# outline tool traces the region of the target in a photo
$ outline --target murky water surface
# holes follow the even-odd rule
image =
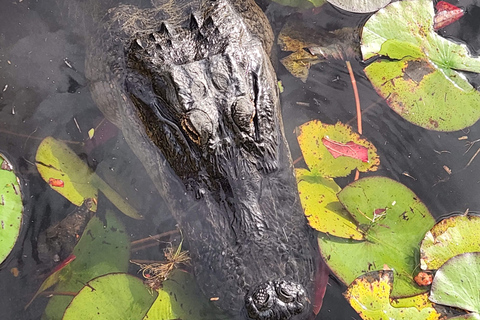
[[[123,219],[133,240],[173,229],[175,224],[142,167],[118,133],[111,126],[101,132],[94,143],[88,141],[87,130],[97,127],[103,118],[90,96],[84,70],[85,42],[79,30],[73,30],[60,19],[62,9],[49,1],[31,0],[11,0],[0,3],[0,151],[10,157],[20,175],[25,193],[25,216],[21,234],[12,254],[0,268],[0,319],[40,319],[47,298],[39,298],[25,311],[25,306],[39,286],[52,264],[51,257],[45,257],[38,253],[38,237],[47,228],[74,210],[74,206],[47,186],[39,176],[34,165],[36,149],[43,138],[49,136],[64,140],[93,168],[132,202],[147,219],[143,221]],[[389,109],[375,93],[362,71],[363,66],[357,58],[351,57],[359,89],[363,115],[364,135],[377,147],[381,160],[380,169],[374,174],[392,178],[412,189],[427,206],[436,218],[467,210],[480,212],[480,156],[467,165],[480,147],[480,143],[475,144],[467,153],[466,140],[459,140],[463,136],[468,136],[468,141],[480,140],[480,128],[478,124],[459,132],[443,133],[428,131],[409,124]],[[355,103],[350,78],[343,60],[332,60],[313,66],[306,84],[292,77],[281,65],[277,65],[278,75],[285,89],[281,96],[285,129],[294,159],[301,155],[293,132],[295,127],[311,119],[319,119],[326,123],[347,122],[354,125]],[[332,29],[362,24],[368,16],[347,14],[327,5],[320,12],[299,14],[264,0],[263,4],[277,34],[287,19],[300,19],[313,28]],[[441,31],[442,35],[465,41],[470,45],[474,52],[480,49],[480,9],[475,2],[466,0],[454,3],[467,9],[466,17]],[[360,319],[340,294],[345,288],[331,277],[323,307],[317,319]],[[161,259],[163,254],[159,248],[134,253],[132,258]],[[352,176],[338,181],[342,186],[351,181]],[[109,141],[101,137],[114,136]],[[13,270],[19,270],[18,276],[14,276]],[[278,53],[279,59],[285,53]]]

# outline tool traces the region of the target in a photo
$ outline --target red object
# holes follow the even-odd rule
[[[419,272],[414,278],[415,282],[420,286],[426,286],[430,285],[433,281],[433,276],[431,273],[427,272]]]
[[[434,18],[434,29],[435,31],[445,27],[461,18],[464,14],[464,10],[449,3],[444,1],[437,2],[436,8],[437,12]]]
[[[64,181],[60,179],[49,178],[49,185],[50,185],[54,187],[64,187]]]
[[[316,316],[322,307],[323,301],[328,283],[330,270],[326,263],[321,259],[319,259],[317,270],[315,278],[315,292],[313,304],[313,311]]]
[[[322,142],[327,149],[334,158],[337,158],[341,156],[344,156],[360,160],[363,162],[368,162],[368,149],[365,147],[355,143],[352,141],[346,143],[342,143],[331,140],[326,137],[322,138]]]
[[[76,256],[72,254],[71,254],[63,261],[58,265],[55,268],[52,272],[51,274],[53,274],[61,270],[62,269],[74,260],[76,259]]]

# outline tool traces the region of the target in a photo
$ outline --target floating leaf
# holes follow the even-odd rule
[[[475,123],[480,117],[480,94],[459,71],[480,72],[480,58],[473,58],[465,45],[455,43],[438,35],[433,28],[434,20],[433,3],[429,0],[396,1],[374,14],[363,27],[361,48],[364,59],[386,56],[391,59],[379,59],[366,67],[365,72],[378,94],[385,98],[390,107],[406,120],[425,128],[440,131],[453,131],[462,129]]]
[[[93,138],[95,133],[95,130],[96,129],[92,128],[88,131],[88,135],[89,139],[92,139]]]
[[[375,171],[379,163],[379,159],[376,153],[376,148],[368,141],[360,138],[358,134],[351,131],[351,128],[343,124],[330,125],[322,124],[320,121],[314,120],[301,125],[297,130],[297,138],[304,158],[307,165],[312,173],[318,175],[325,177],[339,177],[348,175],[352,170],[357,169],[362,172],[371,171]],[[335,158],[325,145],[323,141],[329,141],[331,146],[332,144],[341,145],[354,144],[356,148],[362,147],[368,150],[368,160],[363,157],[352,157],[353,153]]]
[[[368,162],[368,149],[365,147],[350,141],[346,143],[342,143],[332,140],[327,137],[322,138],[322,142],[327,149],[330,153],[335,159],[341,156],[349,157],[355,159],[361,160],[363,162]]]
[[[311,227],[322,232],[339,237],[359,240],[363,239],[363,235],[358,229],[355,221],[344,208],[337,198],[337,194],[341,189],[333,180],[313,175],[306,169],[296,169],[296,173],[298,184],[298,190],[303,209]]]
[[[439,1],[435,6],[437,13],[434,18],[434,30],[438,30],[445,27],[461,18],[464,14],[464,10],[444,1]]]
[[[62,269],[57,276],[59,281],[54,290],[57,294],[50,299],[45,311],[44,319],[61,319],[65,309],[72,299],[72,296],[65,296],[59,295],[64,292],[77,292],[82,288],[85,283],[94,278],[108,273],[125,272],[128,270],[128,266],[130,253],[130,242],[124,226],[117,218],[113,212],[107,211],[105,218],[105,224],[97,217],[93,217],[89,222],[81,238],[72,253],[77,258]]]
[[[158,296],[144,320],[158,320],[181,319],[209,320],[214,319],[229,319],[225,315],[221,315],[219,309],[214,307],[214,302],[209,302],[207,298],[202,294],[195,281],[192,275],[177,269],[172,274],[169,279],[163,282],[163,288],[158,292]]]
[[[426,207],[411,190],[396,181],[382,177],[368,177],[356,181],[346,186],[338,195],[340,201],[356,221],[359,227],[363,232],[365,241],[357,241],[338,238],[330,236],[320,235],[319,240],[322,256],[332,270],[344,283],[348,284],[362,274],[369,271],[383,269],[385,265],[395,272],[395,284],[393,290],[393,296],[397,297],[414,295],[425,291],[425,289],[418,287],[412,278],[417,262],[418,246],[424,234],[434,224],[434,220]]]
[[[0,153],[0,265],[10,253],[14,246],[19,234],[22,221],[23,207],[21,190],[19,180],[16,176],[13,170],[13,167],[4,155]]]
[[[357,13],[367,13],[376,11],[384,7],[392,1],[390,0],[327,0],[329,3],[346,11]]]
[[[379,320],[384,319],[407,320],[431,320],[440,319],[441,316],[426,299],[422,296],[416,300],[409,299],[408,301],[403,301],[395,306],[393,306],[390,298],[393,282],[393,272],[389,270],[368,273],[358,278],[352,283],[344,294],[345,297],[364,320]]]
[[[467,253],[456,256],[452,258],[442,265],[437,271],[435,275],[429,299],[433,302],[458,308],[478,313],[480,312],[480,279],[478,276],[480,273],[480,252]]]
[[[55,190],[74,204],[80,206],[88,199],[95,199],[90,210],[96,212],[96,200],[98,197],[98,189],[121,211],[128,216],[137,219],[142,219],[141,215],[133,208],[117,193],[85,164],[66,144],[51,137],[46,137],[37,149],[36,160],[36,165],[39,172],[43,179]]]
[[[98,277],[90,281],[79,291],[66,310],[62,320],[74,320],[81,319],[116,320],[120,319],[137,320],[142,320],[155,299],[156,295],[150,292],[140,279],[128,274],[120,273],[109,274]]]
[[[434,270],[439,268],[449,259],[457,255],[468,252],[480,252],[480,244],[478,240],[478,231],[480,228],[480,216],[475,216],[460,215],[454,216],[444,219],[435,225],[431,230],[427,232],[421,244],[420,253],[421,257],[420,261],[422,270]]]

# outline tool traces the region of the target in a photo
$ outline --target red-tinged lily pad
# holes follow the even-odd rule
[[[462,309],[480,314],[480,279],[478,275],[480,274],[480,252],[462,254],[454,257],[449,260],[438,269],[435,275],[429,299],[433,302]]]
[[[437,30],[441,29],[454,22],[461,18],[464,14],[464,10],[449,3],[444,1],[440,1],[436,4],[435,8],[437,12],[434,19],[434,29]]]
[[[431,230],[427,232],[421,244],[420,253],[421,257],[420,262],[421,269],[426,270],[434,270],[439,268],[449,259],[457,255],[469,252],[480,252],[480,244],[478,240],[478,231],[480,228],[480,216],[458,215],[460,216],[454,216],[444,219],[436,224]]]
[[[88,199],[95,199],[92,203],[91,211],[96,211],[96,202],[99,190],[121,211],[126,215],[135,219],[142,219],[141,215],[123,198],[95,173],[64,143],[51,137],[47,137],[42,142],[37,149],[36,158],[36,163],[37,169],[44,180],[56,191],[62,195],[74,204],[80,206]]]
[[[22,222],[23,207],[21,190],[19,180],[15,174],[12,164],[7,159],[4,155],[0,153],[0,264],[7,258],[14,246],[19,234]]]
[[[411,190],[396,181],[382,177],[368,177],[356,181],[348,185],[338,193],[338,198],[356,222],[363,234],[365,240],[359,241],[338,238],[321,234],[319,236],[319,244],[323,258],[335,275],[347,285],[365,272],[383,269],[386,265],[395,272],[395,283],[392,294],[395,297],[409,296],[424,292],[426,288],[420,288],[413,280],[414,271],[417,267],[419,244],[425,233],[434,225],[434,220],[426,207]]]
[[[116,320],[120,319],[137,320],[142,320],[156,298],[156,294],[148,290],[140,279],[131,275],[123,273],[114,273],[101,276],[89,281],[78,293],[71,302],[66,310],[62,320],[76,320],[80,319],[103,320]]]
[[[462,129],[475,123],[480,117],[480,94],[459,71],[480,72],[480,59],[472,56],[466,46],[446,39],[437,34],[434,29],[434,10],[431,0],[409,0],[392,3],[372,16],[363,27],[361,48],[364,60],[374,57],[380,58],[366,67],[365,72],[378,94],[385,98],[389,106],[406,120],[424,128],[440,131],[453,131]]]
[[[360,138],[358,134],[353,132],[350,127],[340,123],[333,125],[324,124],[319,121],[315,120],[306,123],[297,128],[297,138],[305,161],[312,174],[330,178],[346,176],[356,169],[362,172],[371,171],[375,171],[379,163],[379,159],[376,153],[376,148],[368,141]]]
[[[107,211],[105,218],[105,223],[100,219],[94,216],[88,223],[81,238],[75,247],[72,253],[76,258],[54,275],[55,278],[47,277],[48,286],[42,285],[41,289],[44,290],[58,281],[57,285],[54,290],[54,295],[50,300],[45,310],[44,319],[61,319],[66,308],[72,299],[71,292],[76,293],[82,288],[84,284],[94,278],[108,273],[125,272],[128,270],[130,251],[130,241],[123,224],[118,219],[113,212]],[[68,295],[61,295],[64,293]]]
[[[394,273],[390,270],[379,271],[371,272],[361,276],[352,283],[344,294],[345,297],[364,320],[379,320],[384,319],[407,320],[433,320],[440,319],[443,317],[434,309],[432,304],[428,302],[425,295],[416,296],[412,298],[404,299],[400,299],[395,302],[393,302],[390,296],[392,290]]]

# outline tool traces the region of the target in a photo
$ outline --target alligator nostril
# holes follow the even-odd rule
[[[303,313],[307,314],[310,309],[310,304],[306,296],[306,292],[303,286],[298,283],[280,280],[282,281],[269,281],[259,285],[246,295],[245,300],[245,306],[250,318],[257,320],[289,320],[294,316]]]

